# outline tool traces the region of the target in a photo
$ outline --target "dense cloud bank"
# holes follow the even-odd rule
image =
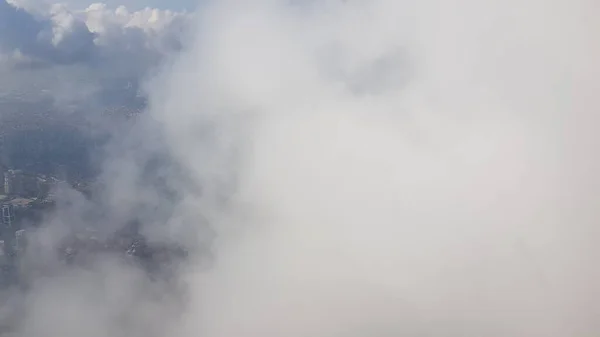
[[[598,7],[594,1],[439,0],[307,1],[261,0],[250,2],[223,0],[201,6],[191,45],[146,84],[149,108],[133,123],[118,130],[121,137],[108,144],[100,178],[102,189],[96,202],[81,199],[66,191],[58,211],[35,237],[40,248],[26,261],[54,267],[48,248],[69,228],[97,223],[113,233],[124,220],[137,219],[149,240],[182,244],[191,254],[172,279],[157,281],[120,259],[104,255],[83,268],[66,268],[30,285],[16,336],[152,336],[205,337],[474,336],[529,337],[597,336],[600,331],[600,275],[595,267],[600,251],[597,241],[599,145],[598,126],[600,57]],[[215,258],[205,263],[207,247]]]

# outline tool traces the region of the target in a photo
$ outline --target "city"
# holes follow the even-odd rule
[[[53,176],[28,172],[16,169],[8,169],[2,172],[2,187],[0,195],[1,222],[0,233],[0,268],[3,272],[0,276],[0,284],[13,284],[20,281],[15,277],[19,274],[19,262],[27,253],[28,234],[43,225],[45,217],[51,215],[56,206],[56,197],[53,192],[57,189],[60,184],[67,184],[73,189],[85,195],[90,193],[86,182],[68,183]],[[102,235],[98,232],[98,228],[88,227],[78,230],[74,230],[65,237],[56,249],[59,259],[67,264],[85,264],[87,259],[93,258],[103,253],[117,254],[126,257],[132,258],[149,271],[156,271],[171,264],[173,260],[185,257],[186,253],[183,249],[166,245],[148,244],[144,236],[140,234],[139,225],[136,221],[131,221],[123,225],[121,229],[109,235]]]
[[[34,174],[18,170],[9,169],[2,172],[0,176],[2,183],[0,191],[0,206],[2,214],[0,237],[0,264],[10,264],[11,260],[23,253],[26,246],[26,233],[28,229],[39,224],[43,213],[51,209],[54,204],[53,195],[49,192],[61,181],[56,178],[39,174]]]

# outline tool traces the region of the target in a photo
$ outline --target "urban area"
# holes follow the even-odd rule
[[[1,224],[0,233],[0,284],[8,285],[22,282],[18,279],[20,262],[27,251],[28,243],[28,235],[41,225],[45,217],[54,209],[56,197],[53,193],[57,186],[67,182],[52,176],[40,174],[36,174],[14,169],[7,169],[2,172],[2,185],[0,191]],[[180,259],[186,255],[182,248],[164,245],[148,244],[145,239],[139,232],[135,221],[125,225],[118,231],[108,236],[97,235],[96,228],[86,228],[69,234],[55,250],[59,260],[68,264],[84,263],[89,259],[93,259],[101,253],[114,253],[134,260],[150,271],[162,270],[166,267],[172,266],[175,259]],[[88,191],[85,183],[70,183],[71,187],[84,193]]]
[[[56,184],[60,183],[59,179],[49,176],[29,173],[19,170],[7,169],[0,173],[0,201],[1,217],[0,238],[0,264],[4,272],[25,252],[26,244],[27,230],[38,225],[41,220],[42,214],[53,207],[54,203],[51,191]]]

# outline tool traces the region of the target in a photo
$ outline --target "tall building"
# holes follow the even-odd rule
[[[7,157],[8,159],[8,155],[6,150],[5,141],[5,135],[0,130],[0,168],[4,167],[8,162]]]
[[[19,254],[25,250],[26,246],[26,234],[24,229],[21,229],[15,232],[14,250]]]
[[[15,220],[14,209],[12,205],[8,204],[5,204],[1,206],[1,211],[2,215],[1,220],[2,218],[2,225],[6,228],[12,228],[14,224]]]
[[[31,174],[27,174],[20,170],[8,170],[4,172],[3,187],[5,195],[12,195],[24,197],[29,198],[37,197],[40,192],[40,183],[36,175]]]
[[[6,280],[7,282],[6,274],[8,270],[7,267],[9,267],[11,263],[10,252],[5,241],[4,240],[0,240],[0,285],[5,284]]]
[[[7,172],[3,172],[2,187],[5,195],[8,195],[12,193],[11,188],[11,175],[9,171],[5,171]]]

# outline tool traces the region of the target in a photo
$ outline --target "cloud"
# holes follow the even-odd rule
[[[195,47],[157,82],[148,112],[162,124],[174,160],[187,167],[206,194],[188,197],[195,209],[201,209],[217,230],[215,267],[207,272],[190,272],[191,304],[183,322],[175,327],[175,336],[387,336],[410,335],[443,336],[591,336],[596,334],[598,275],[593,266],[599,248],[592,237],[598,212],[591,192],[599,177],[585,168],[598,167],[595,111],[600,104],[592,92],[598,89],[598,26],[592,14],[598,8],[588,1],[521,2],[511,1],[375,1],[252,2],[220,1],[207,6],[200,17]],[[219,203],[224,186],[235,186],[224,207]]]
[[[3,49],[9,53],[20,52],[32,58],[53,63],[69,63],[76,62],[88,57],[88,53],[92,52],[94,35],[88,29],[84,22],[78,21],[69,12],[55,8],[46,19],[35,17],[26,11],[6,2],[2,1],[0,5],[0,14],[2,18],[3,26],[2,43]]]
[[[598,332],[598,290],[595,188],[598,184],[597,83],[599,47],[594,3],[587,1],[458,1],[316,1],[298,2],[263,0],[249,3],[224,0],[205,5],[195,14],[194,36],[180,54],[145,85],[150,106],[133,124],[120,125],[107,148],[98,200],[84,201],[71,193],[38,238],[40,248],[62,232],[52,229],[101,223],[110,232],[132,218],[142,223],[143,232],[156,242],[178,242],[192,253],[172,283],[155,283],[137,268],[103,255],[84,269],[64,269],[33,285],[18,335],[50,337],[90,333],[99,336],[295,336],[595,336]],[[100,26],[87,25],[91,32],[110,38],[108,18]],[[205,264],[205,247],[215,255],[212,265]],[[50,304],[66,297],[63,312]],[[169,289],[182,297],[159,297]],[[101,18],[101,8],[91,9]]]
[[[87,107],[94,105],[103,109],[105,105],[124,104],[136,104],[131,95],[135,96],[138,83],[162,61],[182,48],[182,40],[190,14],[166,10],[146,9],[131,12],[122,6],[112,10],[102,3],[93,4],[83,10],[74,10],[62,4],[44,6],[18,2],[9,3],[4,0],[0,3],[0,23],[2,30],[0,37],[0,70],[2,77],[0,84],[4,92],[19,91],[19,86],[14,82],[27,81],[26,87],[45,85],[44,94],[34,90],[20,95],[32,101],[40,100],[40,96],[56,100],[61,110],[73,105],[88,102]],[[64,78],[56,88],[53,77]],[[130,92],[129,101],[123,101],[123,92]],[[81,91],[80,86],[82,76],[86,79]]]
[[[74,11],[61,4],[51,5],[43,15],[36,15],[5,0],[0,5],[0,15],[2,15],[3,31],[1,38],[3,49],[10,54],[17,51],[34,58],[51,63],[73,63],[92,60],[98,52],[115,53],[120,49],[128,50],[136,53],[151,52],[170,52],[169,49],[178,45],[176,41],[167,41],[166,36],[177,39],[181,31],[182,21],[186,17],[185,13],[177,13],[167,10],[163,11],[149,8],[130,13],[123,5],[112,11],[101,3],[96,3],[81,11]],[[168,29],[174,29],[169,33]]]

